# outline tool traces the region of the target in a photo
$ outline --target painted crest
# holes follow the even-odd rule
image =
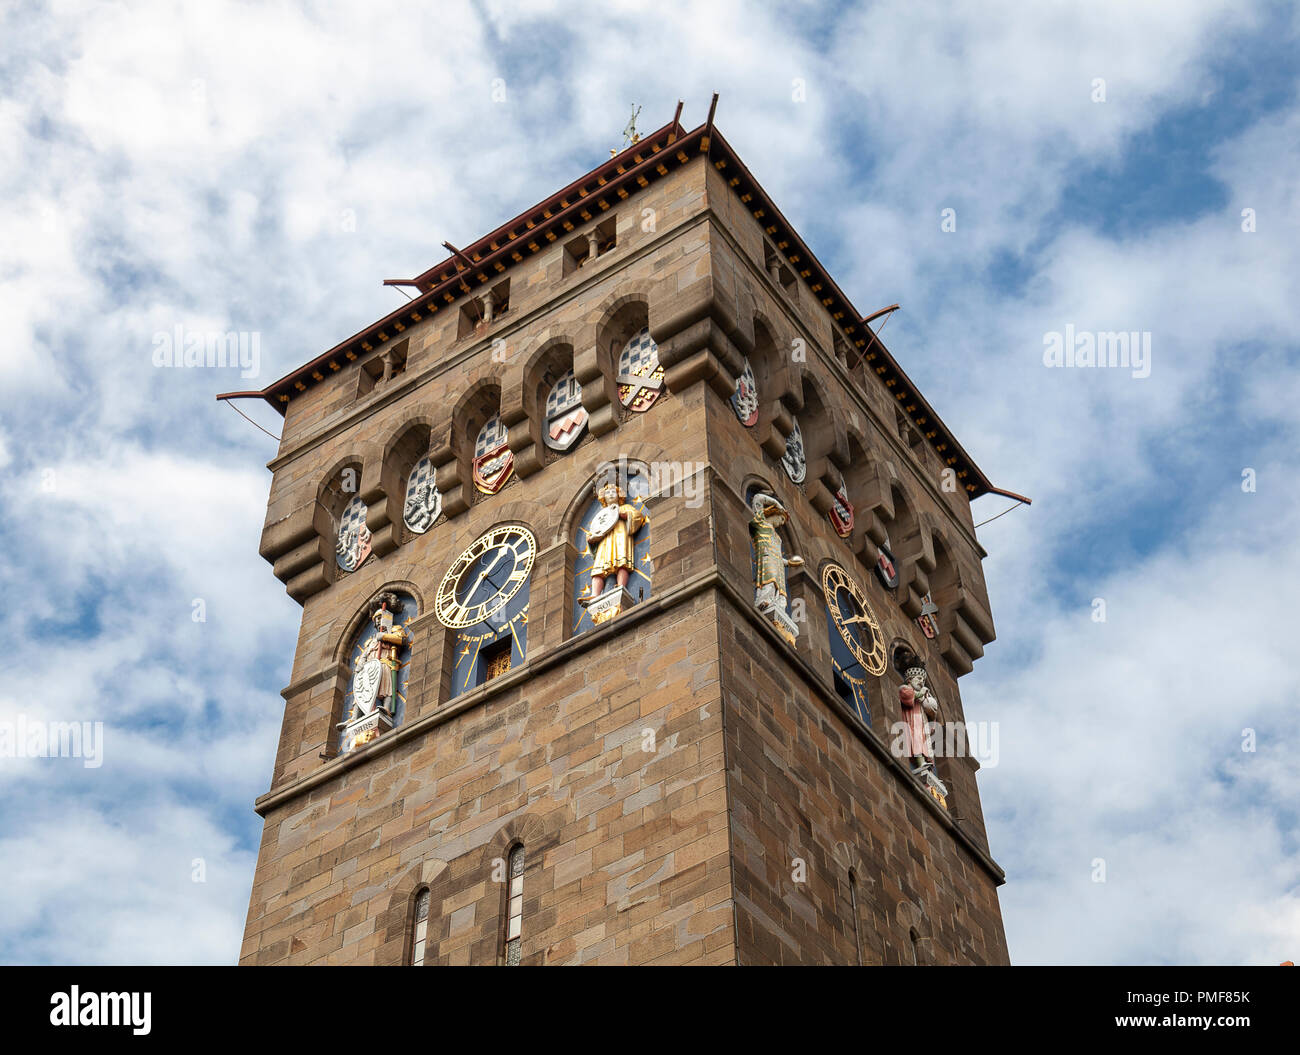
[[[642,328],[624,347],[619,357],[617,382],[620,400],[624,407],[637,412],[644,412],[656,401],[663,389],[663,370],[658,360],[656,344],[651,337],[648,328]]]
[[[800,484],[804,481],[806,473],[806,455],[801,430],[797,419],[786,442],[786,449],[782,459],[782,464],[793,483]]]
[[[371,534],[366,524],[367,508],[359,496],[354,496],[347,505],[340,520],[336,544],[336,562],[343,571],[349,572],[356,571],[370,554],[372,545]]]
[[[922,599],[922,610],[916,620],[926,638],[932,640],[936,639],[939,631],[937,617],[939,610],[931,598],[931,594],[927,592]]]
[[[412,533],[423,534],[436,522],[441,512],[441,496],[437,489],[434,468],[430,459],[426,456],[414,466],[408,478],[403,517],[405,525]]]
[[[876,575],[884,587],[890,590],[895,590],[899,586],[900,577],[896,559],[889,548],[887,539],[880,547],[878,557],[875,567]]]
[[[730,400],[732,407],[741,423],[747,427],[751,427],[756,424],[759,414],[759,399],[756,381],[749,359],[745,358],[743,369],[736,383],[736,389]]]
[[[840,484],[832,497],[832,504],[828,514],[834,528],[841,537],[847,538],[851,536],[854,524],[854,508],[849,499],[845,482],[841,474]]]
[[[581,401],[581,387],[577,381],[573,370],[569,370],[552,388],[546,400],[544,441],[547,447],[559,451],[567,450],[575,444],[581,436],[587,423],[588,415]]]
[[[481,429],[476,440],[473,473],[474,482],[478,490],[485,494],[496,494],[510,477],[513,469],[513,454],[507,444],[507,431],[501,422],[499,414],[490,418]]]

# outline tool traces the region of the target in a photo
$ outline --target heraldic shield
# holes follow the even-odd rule
[[[658,360],[656,344],[651,337],[648,328],[643,328],[624,345],[619,358],[617,382],[620,400],[623,406],[632,411],[643,412],[655,402],[663,390],[663,370]]]
[[[746,357],[743,369],[737,380],[736,389],[730,400],[732,407],[741,423],[747,427],[751,427],[756,424],[759,416],[759,399],[756,380],[750,361]]]
[[[358,496],[354,496],[347,505],[340,520],[336,543],[336,561],[340,569],[346,572],[355,571],[369,556],[372,546],[372,537],[366,523],[368,511],[365,502]]]
[[[841,475],[839,486],[832,496],[832,504],[828,514],[830,520],[837,534],[844,538],[849,538],[852,534],[854,523],[854,508],[849,499],[846,483]]]
[[[496,494],[510,477],[513,469],[513,454],[507,445],[507,431],[502,424],[499,414],[493,416],[484,425],[477,436],[473,466],[473,476],[476,489],[486,494]]]
[[[931,595],[928,591],[922,598],[922,605],[921,612],[916,621],[926,638],[930,640],[937,639],[939,632],[939,626],[938,621],[939,609],[932,599]]]
[[[415,465],[409,475],[403,512],[404,524],[414,534],[423,534],[437,521],[441,512],[441,497],[436,485],[435,472],[430,458],[426,456]]]
[[[889,542],[887,538],[884,543],[880,545],[877,561],[874,569],[879,580],[886,589],[895,590],[899,586],[900,576],[897,565],[897,561],[889,546]]]
[[[544,440],[546,446],[554,450],[563,451],[569,449],[581,438],[587,423],[588,415],[581,402],[581,387],[577,381],[573,370],[569,370],[551,389],[547,397],[545,409],[546,422]]]
[[[378,658],[370,658],[362,663],[355,672],[352,682],[352,702],[362,716],[374,710],[380,684],[385,668]]]
[[[782,459],[783,466],[792,482],[800,484],[804,481],[806,473],[806,458],[804,444],[798,421],[796,420],[786,442],[786,449]]]

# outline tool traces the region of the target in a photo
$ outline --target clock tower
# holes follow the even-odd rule
[[[244,964],[996,964],[1008,961],[997,896],[1003,876],[989,849],[975,780],[990,724],[966,719],[957,685],[994,635],[970,503],[995,489],[709,119],[689,132],[675,118],[528,210],[401,285],[410,302],[260,391],[219,396],[264,399],[284,417],[260,551],[303,612],[270,786],[254,806],[265,822],[240,957]]]

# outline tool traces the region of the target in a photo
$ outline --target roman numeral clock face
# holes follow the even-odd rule
[[[536,552],[536,540],[530,531],[520,526],[506,525],[489,531],[464,550],[448,570],[441,583],[436,597],[435,610],[443,625],[452,629],[462,629],[487,622],[503,610],[528,579]]]
[[[822,585],[827,606],[836,628],[855,659],[871,675],[882,675],[886,668],[886,648],[882,632],[866,597],[856,583],[841,566],[829,563],[822,573]]]

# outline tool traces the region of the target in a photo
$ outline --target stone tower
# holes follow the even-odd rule
[[[260,552],[304,609],[270,788],[255,804],[265,822],[240,960],[248,964],[1006,963],[1007,952],[996,892],[1004,877],[988,851],[972,756],[923,750],[917,716],[950,730],[965,722],[957,683],[994,634],[969,503],[993,488],[710,121],[686,132],[675,118],[554,195],[404,284],[411,302],[258,393],[284,415]]]

